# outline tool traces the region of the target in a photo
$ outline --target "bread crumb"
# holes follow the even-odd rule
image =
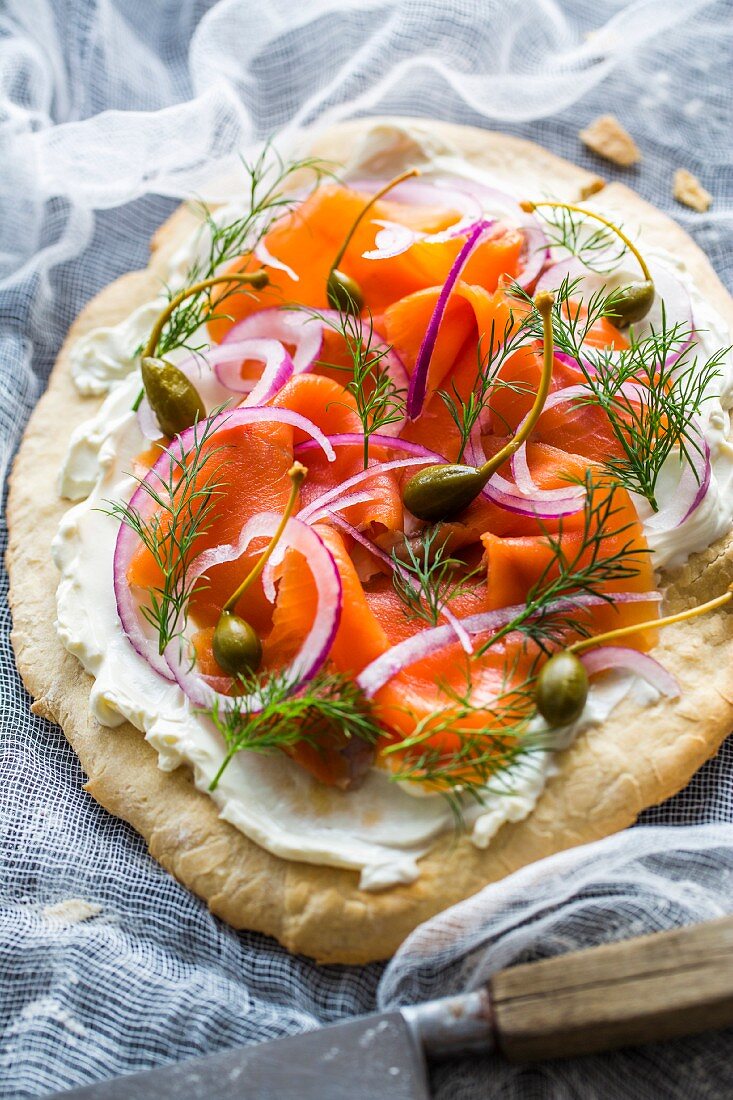
[[[101,906],[81,898],[69,898],[51,905],[45,906],[43,910],[43,917],[53,923],[71,925],[80,923],[98,915],[101,911]]]
[[[606,181],[600,177],[596,177],[592,179],[580,189],[579,196],[581,201],[585,200],[598,193],[606,186]]]
[[[628,167],[642,160],[641,153],[633,139],[613,115],[603,115],[594,120],[589,126],[579,132],[579,137],[587,147],[600,156],[621,166]]]
[[[706,212],[712,203],[712,195],[704,188],[693,174],[684,168],[680,168],[675,173],[673,187],[674,198],[681,203],[699,212]]]

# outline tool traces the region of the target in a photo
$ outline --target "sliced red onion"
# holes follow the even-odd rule
[[[407,413],[409,418],[414,420],[420,415],[425,400],[429,367],[442,320],[453,290],[471,254],[492,223],[482,220],[473,227],[455,260],[437,300],[433,313],[427,327],[410,380],[407,401]]]
[[[280,540],[280,547],[294,549],[303,555],[314,579],[318,598],[313,623],[298,652],[284,671],[296,688],[313,677],[324,665],[338,629],[342,606],[342,588],[340,575],[334,559],[314,528],[291,518],[286,525]],[[196,672],[191,643],[185,644],[185,640],[174,639],[166,649],[165,658],[176,681],[194,705],[209,708],[216,704],[223,710],[243,706],[255,711],[261,709],[261,702],[256,695],[234,699],[217,691],[202,675]],[[254,538],[263,536],[272,537],[282,518],[280,514],[272,512],[257,515],[245,525],[236,543],[201,554],[205,559],[204,570],[220,562],[236,560]]]
[[[374,477],[392,470],[425,464],[427,459],[423,456],[389,461],[370,466],[349,478],[340,485],[324,493],[298,513],[298,518],[304,521],[310,521],[316,512],[323,510],[324,506],[339,499],[346,491]]]
[[[562,491],[564,495],[549,499],[538,490],[534,494],[525,492],[505,479],[500,474],[494,473],[482,491],[482,495],[504,509],[513,513],[538,519],[551,519],[576,514],[583,509],[585,501],[585,492],[582,487],[569,485]]]
[[[365,491],[348,494],[333,502],[327,502],[315,511],[310,514],[305,521],[312,524],[330,516],[334,511],[343,511],[352,506],[362,503],[370,503],[376,499],[375,494]]]
[[[645,521],[645,527],[651,531],[672,530],[680,527],[698,507],[708,492],[712,474],[712,466],[710,448],[698,423],[694,422],[691,426],[695,429],[698,446],[688,445],[689,463],[680,454],[680,459],[683,463],[681,475],[675,491],[667,505]]]
[[[253,339],[272,339],[296,347],[292,357],[294,375],[308,371],[321,354],[323,338],[323,326],[319,320],[303,310],[289,309],[275,307],[262,310],[252,314],[232,327],[223,339],[221,347],[241,341]]]
[[[396,222],[375,220],[382,228],[375,237],[375,247],[362,253],[363,257],[372,260],[390,259],[405,252],[417,241],[425,243],[439,243],[466,234],[481,216],[481,204],[464,189],[453,186],[452,181],[446,180],[431,181],[410,179],[402,182],[390,191],[390,201],[412,205],[439,205],[454,209],[461,215],[458,221],[444,230],[431,234],[413,230]],[[375,190],[378,184],[374,181],[358,181],[350,185],[359,190],[369,192]]]
[[[470,465],[477,467],[481,467],[486,461],[486,456],[482,441],[480,425],[477,422],[470,433],[465,450],[464,455],[465,461]]]
[[[296,282],[299,281],[299,275],[288,265],[281,260],[277,259],[269,250],[265,242],[265,237],[261,237],[256,245],[253,253],[256,259],[262,264],[273,269],[281,270],[292,280]]]
[[[454,187],[457,191],[473,198],[479,205],[484,216],[514,224],[521,229],[524,239],[521,256],[522,262],[522,270],[515,280],[525,291],[532,286],[550,257],[549,243],[540,219],[534,214],[523,210],[515,198],[510,194],[476,181],[462,179],[454,183]]]
[[[140,544],[139,538],[127,524],[122,523],[118,532],[113,558],[113,584],[117,613],[124,632],[136,652],[160,675],[167,679],[173,679],[165,659],[158,651],[158,639],[151,626],[142,616],[127,577],[127,572],[133,556]],[[130,499],[130,506],[145,517],[153,511],[153,502],[147,493],[140,486]]]
[[[362,532],[338,515],[335,511],[331,511],[329,517],[332,522],[346,533],[376,558],[384,563],[391,571],[396,573],[417,592],[419,588],[413,576],[407,569],[403,568],[389,555],[365,536]],[[468,634],[458,619],[447,606],[443,606],[439,613],[453,629],[464,651],[470,654],[473,653],[473,647]]]
[[[233,358],[217,362],[214,369],[217,377],[221,383],[233,392],[248,392],[249,395],[244,403],[247,406],[263,405],[277,394],[293,374],[294,368],[293,361],[283,344],[273,339],[253,339],[236,342],[237,355]],[[256,384],[243,380],[240,372],[241,364],[248,360],[260,361],[265,364],[263,372]],[[223,344],[219,346],[227,350],[230,345]]]
[[[516,279],[517,284],[526,291],[530,290],[550,258],[550,251],[547,238],[538,221],[532,214],[524,214],[521,226],[524,237],[524,241],[521,254],[522,268]]]
[[[276,422],[288,424],[306,433],[314,440],[330,461],[335,461],[335,453],[325,434],[311,421],[300,414],[285,408],[276,408],[268,406],[253,406],[251,407],[240,407],[220,413],[210,421],[210,432],[258,423]],[[179,442],[184,446],[193,441],[194,428],[190,428],[175,440]]]
[[[566,489],[557,490],[551,496],[536,488],[528,493],[513,485],[498,474],[494,474],[481,493],[504,509],[515,513],[532,517],[549,519],[577,513],[583,506],[585,495],[582,488],[569,485]],[[405,440],[375,434],[370,437],[370,444],[403,451],[409,454],[421,457],[427,462],[446,463],[445,457],[421,445]],[[364,436],[360,433],[343,433],[326,437],[334,447],[345,445],[362,447]],[[295,453],[300,457],[316,446],[315,441],[307,441],[296,446]],[[482,451],[476,453],[475,457],[469,457],[467,450],[467,461],[475,465],[481,465],[485,460]]]
[[[370,446],[382,447],[407,453],[416,456],[420,456],[430,461],[439,462],[446,462],[444,456],[430,450],[422,445],[396,437],[375,433],[369,437]],[[342,446],[356,446],[363,448],[364,438],[363,433],[340,433],[332,435],[326,437],[333,447]],[[314,449],[317,445],[312,439],[296,444],[295,453],[300,455]]]
[[[629,672],[644,679],[663,695],[668,698],[678,698],[681,693],[679,684],[673,675],[651,656],[630,647],[608,645],[594,648],[582,653],[579,657],[589,676],[612,670]]]
[[[416,241],[424,239],[424,235],[408,227],[395,222],[375,219],[373,223],[381,227],[375,238],[375,247],[362,253],[363,258],[373,260],[389,259],[405,253]]]
[[[400,671],[452,643],[455,639],[453,627],[446,625],[426,630],[395,645],[370,663],[355,680],[367,698],[371,698]],[[523,604],[473,615],[459,620],[463,628],[471,635],[480,635],[501,629],[526,608]],[[548,605],[548,612],[555,613],[580,607],[592,607],[609,604],[603,597],[587,594],[580,594],[572,597],[563,598]],[[662,598],[658,591],[647,593],[624,592],[611,594],[614,603],[657,602]]]

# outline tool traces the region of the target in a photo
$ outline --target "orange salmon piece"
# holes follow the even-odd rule
[[[482,537],[487,557],[487,609],[494,609],[525,602],[528,591],[537,581],[554,579],[559,572],[554,553],[545,534],[501,538],[487,531]],[[600,592],[652,592],[655,588],[655,580],[645,537],[628,494],[622,489],[616,489],[613,496],[613,515],[608,517],[611,530],[602,536],[600,557],[610,557],[627,547],[633,554],[624,558],[624,564],[634,572],[630,576],[596,585]],[[587,616],[594,633],[656,618],[658,614],[656,603],[624,603],[588,609]],[[561,545],[566,558],[580,567],[588,565],[591,559],[591,549],[582,552],[583,531],[564,528],[553,536]],[[625,640],[623,644],[645,649],[654,643],[656,632],[648,631]],[[597,489],[596,501],[601,500]]]
[[[304,374],[293,377],[272,401],[273,406],[288,408],[308,418],[328,435],[347,433],[361,434],[362,428],[353,395],[332,378],[319,375]],[[360,487],[375,494],[372,501],[354,505],[342,513],[349,522],[358,527],[377,525],[385,530],[396,530],[402,526],[403,509],[398,480],[392,471],[376,474]],[[306,504],[363,470],[363,452],[361,446],[337,446],[335,462],[330,462],[321,451],[310,450],[303,457],[309,473],[302,491],[302,504]],[[383,461],[388,457],[383,449],[372,446],[369,452],[371,461]],[[305,436],[296,429],[295,443]]]
[[[620,448],[610,428],[606,414],[601,409],[581,404],[578,400],[570,400],[543,411],[532,433],[532,439],[546,443],[561,450],[584,456],[594,461],[602,462],[611,454],[620,454]],[[527,346],[511,355],[501,369],[500,378],[507,386],[497,386],[491,399],[492,419],[492,430],[499,434],[513,433],[532,408],[542,372],[542,351],[540,347]],[[555,358],[550,394],[584,382],[582,371]],[[520,392],[509,387],[521,387]]]
[[[267,269],[271,284],[259,292],[233,295],[227,299],[225,311],[229,316],[210,321],[208,327],[212,339],[218,343],[233,324],[259,309],[282,304],[287,301],[317,308],[327,308],[326,281],[338,250],[357,217],[369,200],[369,196],[338,185],[327,185],[319,188],[298,207],[277,221],[263,239],[270,254],[291,268],[299,278],[294,279],[287,273],[245,256],[231,264],[230,271]],[[383,261],[364,260],[360,253],[373,248],[379,220],[395,221],[421,232],[437,232],[453,223],[458,216],[451,210],[378,201],[358,228],[339,268],[360,282],[367,301],[373,310],[421,286],[419,275],[406,255]]]
[[[214,472],[221,483],[215,505],[207,519],[206,527],[196,536],[190,558],[211,547],[235,541],[246,521],[259,511],[270,510],[283,511],[289,497],[290,485],[287,473],[292,463],[292,430],[288,425],[262,423],[222,429],[203,445],[202,454],[208,449],[223,448],[203,466],[201,477],[202,486]],[[221,608],[244,577],[267,541],[258,539],[239,560],[214,566],[208,573],[208,583],[192,593],[189,605],[190,614],[199,625],[211,625],[216,622]],[[160,586],[163,578],[154,558],[142,542],[130,563],[127,575],[130,585],[147,589]],[[269,607],[260,586],[255,585],[245,597],[249,621],[256,627],[263,622],[269,622]]]
[[[329,666],[352,676],[389,647],[386,635],[370,612],[361,583],[339,532],[320,523],[317,527],[319,535],[333,556],[340,574],[342,586],[342,609],[340,623],[330,652]],[[299,553],[288,551],[282,564],[272,630],[264,644],[265,667],[278,669],[294,656],[311,626],[316,611],[316,591],[311,572]],[[302,742],[289,748],[289,755],[322,783],[343,788],[349,787],[365,756],[370,760],[373,751],[367,745],[351,744],[335,729],[324,728],[321,737],[316,734],[315,743]]]

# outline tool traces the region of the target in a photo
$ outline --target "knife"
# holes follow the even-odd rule
[[[427,1061],[459,1055],[496,1052],[515,1062],[579,1055],[681,1036],[733,1025],[733,921],[732,917],[597,947],[502,970],[476,991],[384,1013],[360,1017],[292,1037],[235,1049],[57,1094],[71,1100],[341,1100],[430,1100]]]

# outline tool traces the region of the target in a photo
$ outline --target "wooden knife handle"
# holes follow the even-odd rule
[[[492,977],[489,986],[496,1040],[500,1049],[512,1062],[571,1056],[667,1039],[733,1025],[733,916],[715,921],[589,949],[507,969]]]

